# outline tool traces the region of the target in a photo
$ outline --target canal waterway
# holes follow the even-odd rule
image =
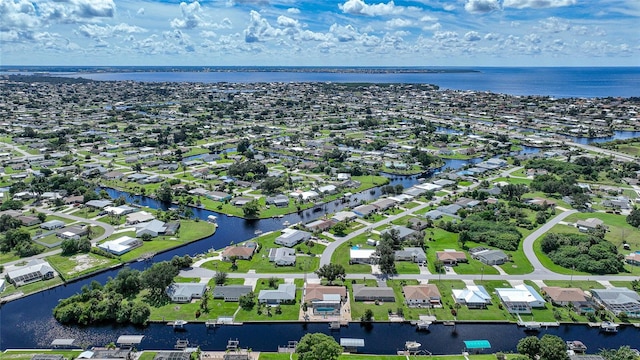
[[[290,340],[298,340],[305,332],[323,332],[337,337],[365,338],[365,346],[361,351],[367,353],[391,354],[402,348],[406,340],[414,340],[423,344],[423,348],[437,354],[459,353],[463,345],[462,341],[472,339],[488,339],[492,344],[492,351],[514,351],[517,341],[526,334],[514,324],[460,324],[455,327],[433,324],[429,332],[416,332],[415,327],[405,323],[375,323],[365,327],[355,322],[339,331],[330,331],[327,324],[287,323],[257,323],[240,326],[225,326],[209,330],[202,324],[187,324],[185,332],[174,332],[172,328],[163,324],[154,324],[141,328],[130,326],[68,326],[57,323],[52,316],[52,310],[60,299],[66,298],[80,291],[81,287],[93,281],[104,283],[118,272],[117,268],[85,279],[38,293],[4,304],[0,308],[0,349],[15,348],[37,348],[48,347],[52,340],[58,338],[75,338],[78,344],[100,346],[116,340],[121,334],[145,334],[140,349],[172,349],[177,339],[186,339],[206,350],[223,350],[228,339],[237,338],[243,347],[249,347],[256,351],[275,351],[278,345],[284,345]],[[264,232],[282,229],[285,221],[292,223],[313,221],[325,214],[351,207],[360,202],[375,199],[381,195],[380,188],[352,195],[352,201],[344,202],[340,199],[318,206],[319,212],[311,209],[273,219],[247,220],[197,208],[193,209],[195,216],[205,220],[209,215],[217,215],[219,227],[215,234],[207,238],[155,256],[153,262],[168,260],[177,255],[193,255],[224,247],[232,242],[236,243],[252,238],[257,230]],[[635,343],[640,333],[636,328],[623,328],[616,336],[606,336],[591,328],[581,325],[570,325],[557,328],[550,328],[541,332],[558,335],[567,340],[581,339],[593,350]],[[445,168],[458,169],[482,159],[468,160],[447,160],[443,167],[430,173],[411,176],[400,176],[390,175],[392,185],[399,184],[409,187],[418,183],[420,178],[431,176]],[[132,195],[112,189],[106,189],[111,197],[125,196],[128,202],[133,202],[156,209],[167,209],[170,205],[161,203],[148,197]],[[149,263],[137,262],[128,266],[142,271]],[[536,152],[536,148],[524,148],[523,153]]]

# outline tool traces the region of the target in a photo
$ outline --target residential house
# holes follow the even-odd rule
[[[374,264],[377,262],[376,249],[370,249],[350,248],[350,259],[349,264]]]
[[[371,205],[377,208],[378,210],[383,211],[391,208],[396,205],[397,202],[395,200],[387,198],[382,198],[384,199],[379,199],[371,203]]]
[[[640,253],[630,253],[629,255],[625,256],[625,262],[631,265],[638,266],[640,266]]]
[[[392,231],[397,231],[398,239],[402,241],[403,241],[417,233],[417,231],[403,226],[397,225],[395,225],[391,227],[380,232],[380,235],[383,236],[387,233],[389,233]]]
[[[132,238],[128,236],[123,236],[117,239],[104,242],[97,246],[102,249],[118,256],[128,252],[138,247],[142,246],[143,243],[142,240],[136,238]]]
[[[353,207],[353,212],[357,215],[361,217],[365,217],[377,211],[379,209],[378,208],[372,205],[360,205],[354,208]]]
[[[427,220],[415,217],[413,217],[409,219],[407,223],[407,227],[417,231],[421,231],[427,228],[429,224]]]
[[[56,275],[53,269],[47,261],[40,259],[32,259],[24,266],[7,272],[6,277],[10,283],[17,287],[34,282],[53,278]]]
[[[441,307],[441,295],[436,285],[432,284],[424,284],[422,285],[413,285],[403,286],[403,292],[407,305],[413,307]]]
[[[304,231],[293,229],[286,229],[282,230],[282,234],[275,239],[274,242],[276,244],[288,247],[292,247],[311,238],[311,233]]]
[[[110,206],[114,203],[112,201],[108,200],[91,200],[87,202],[86,201],[85,205],[96,209],[103,209],[108,206]]]
[[[166,294],[170,297],[171,301],[178,303],[186,303],[190,302],[195,298],[201,298],[206,290],[206,283],[173,283],[166,288]]]
[[[491,297],[485,288],[482,286],[469,285],[464,289],[452,289],[452,292],[455,302],[459,304],[466,305],[470,309],[483,309],[491,304]]]
[[[345,221],[349,221],[353,220],[358,217],[357,216],[354,212],[350,211],[339,211],[332,216],[331,219],[332,220],[336,222]]]
[[[615,288],[603,289],[592,289],[591,291],[593,298],[603,306],[616,315],[616,316],[623,312],[625,312],[628,317],[635,318],[640,318],[640,297],[637,292],[623,287],[613,287]]]
[[[575,223],[577,228],[582,232],[586,232],[590,230],[594,230],[600,227],[604,226],[604,224],[603,220],[596,218],[589,218],[585,220],[579,220]]]
[[[32,216],[26,216],[22,215],[24,216],[18,216],[17,219],[21,221],[23,226],[33,226],[41,223],[41,221],[38,217]]]
[[[463,208],[460,205],[456,204],[451,204],[449,205],[444,206],[440,206],[436,209],[443,213],[447,215],[456,215],[459,210]]]
[[[296,284],[280,284],[276,290],[261,290],[258,295],[258,299],[259,303],[264,303],[272,305],[279,304],[295,303],[296,291]]]
[[[544,308],[546,303],[544,299],[532,286],[522,284],[524,285],[517,285],[513,288],[496,288],[495,291],[507,310],[511,313],[531,313],[531,308]]]
[[[307,284],[305,289],[304,302],[311,307],[314,314],[319,315],[335,315],[340,314],[342,305],[347,300],[347,292],[345,286],[325,286],[317,284]]]
[[[509,261],[509,256],[501,250],[484,249],[477,252],[470,251],[473,258],[478,260],[487,265],[500,265],[505,263]]]
[[[269,197],[266,198],[266,204],[269,205],[274,205],[277,207],[287,207],[289,204],[289,199],[290,198],[285,195],[281,194],[278,195]]]
[[[227,302],[235,302],[239,301],[240,297],[246,295],[252,291],[252,287],[247,285],[229,285],[227,286],[218,286],[214,287],[213,292],[213,298],[216,299],[222,298]]]
[[[314,232],[318,231],[320,232],[325,231],[329,229],[334,225],[337,223],[334,220],[330,219],[319,219],[304,225],[306,226],[305,227],[305,228],[310,231]]]
[[[156,237],[160,235],[165,233],[166,229],[165,222],[155,219],[148,222],[143,223],[139,223],[135,225],[136,229],[136,237],[141,237],[146,234],[152,237]]]
[[[436,209],[429,211],[423,215],[426,219],[436,220],[441,218],[446,214]]]
[[[354,284],[352,288],[354,301],[374,301],[395,302],[395,295],[393,289],[390,287],[369,287],[362,284]]]
[[[253,255],[256,248],[242,245],[238,246],[231,246],[226,248],[222,253],[222,259],[225,261],[231,261],[231,259],[235,257],[236,259],[247,260],[251,259]]]
[[[63,221],[59,220],[51,220],[44,223],[40,224],[40,228],[47,230],[53,230],[57,229],[62,228],[66,225]]]
[[[269,261],[274,263],[279,266],[291,266],[295,265],[296,259],[295,250],[290,248],[272,248],[269,252]]]
[[[443,251],[437,251],[436,256],[437,260],[441,261],[445,265],[452,266],[456,266],[460,262],[468,263],[468,260],[465,253],[461,251],[449,250]]]
[[[550,286],[541,287],[541,290],[550,301],[555,305],[564,306],[571,305],[578,313],[593,312],[594,310],[592,304],[587,298],[582,290],[578,288],[566,288]]]
[[[135,212],[128,215],[127,214],[126,220],[126,224],[129,225],[134,225],[140,223],[144,223],[155,219],[154,215],[148,212],[144,211],[138,211],[140,212]]]
[[[422,248],[414,247],[405,247],[404,249],[395,251],[395,261],[411,261],[417,263],[425,263],[427,260],[426,254]]]
[[[207,197],[215,201],[218,201],[223,202],[231,199],[233,195],[224,192],[216,191],[210,191],[206,193]]]
[[[72,225],[58,230],[56,236],[63,239],[79,239],[84,236],[88,235],[90,229],[86,226],[80,225]]]

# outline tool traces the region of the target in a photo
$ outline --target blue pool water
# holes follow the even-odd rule
[[[360,247],[356,245],[354,246],[352,246],[351,249],[354,250],[359,250]]]

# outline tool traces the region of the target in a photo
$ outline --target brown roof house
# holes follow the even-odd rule
[[[403,291],[406,302],[408,306],[417,307],[441,307],[441,295],[436,285],[432,284],[424,284],[422,285],[413,285],[403,286]]]
[[[256,249],[255,247],[243,246],[232,246],[225,249],[222,253],[222,259],[226,261],[231,261],[232,257],[234,257],[238,259],[247,260],[251,259]]]
[[[547,298],[554,304],[563,306],[572,305],[576,312],[581,313],[590,312],[594,311],[592,304],[586,297],[583,291],[578,288],[566,288],[550,286],[546,286],[541,288]]]
[[[340,314],[342,304],[347,300],[347,292],[345,286],[325,286],[317,284],[307,284],[305,289],[304,300],[312,309],[315,315],[335,315]]]
[[[453,266],[457,265],[457,263],[462,262],[468,262],[468,260],[465,253],[460,251],[447,250],[443,251],[437,251],[436,254],[437,260],[442,261],[443,264]]]

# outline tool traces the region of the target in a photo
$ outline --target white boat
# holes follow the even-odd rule
[[[585,353],[587,349],[586,345],[580,341],[576,340],[572,340],[574,341],[566,341],[567,347],[567,348],[575,353]]]
[[[254,231],[254,235],[258,235],[262,234],[262,231],[258,229]]]
[[[618,332],[618,330],[619,324],[609,321],[605,321],[601,323],[600,327],[601,331],[608,332],[614,332],[612,333]]]
[[[420,348],[421,346],[422,345],[418,342],[414,341],[408,341],[405,343],[405,347],[407,350],[414,351]]]
[[[217,217],[213,215],[209,215],[207,218],[207,222],[208,221],[212,223],[216,223],[217,221]]]
[[[290,226],[290,222],[288,221],[284,221],[283,224],[285,226]]]

